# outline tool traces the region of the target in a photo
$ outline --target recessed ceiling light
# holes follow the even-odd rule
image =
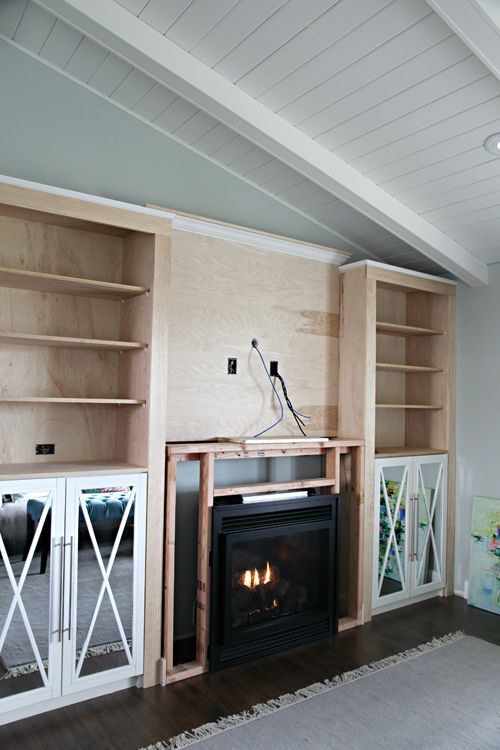
[[[486,139],[484,143],[484,147],[487,151],[496,156],[500,158],[500,133],[495,133],[490,136]]]

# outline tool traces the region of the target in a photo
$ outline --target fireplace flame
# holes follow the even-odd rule
[[[269,562],[267,562],[266,571],[264,579],[264,584],[266,584],[270,582],[271,580],[271,572]]]
[[[254,567],[254,571],[246,570],[241,579],[241,584],[246,587],[251,589],[259,587],[262,584],[267,584],[271,582],[272,578],[271,570],[269,562],[267,562],[265,571],[259,573],[258,569]]]

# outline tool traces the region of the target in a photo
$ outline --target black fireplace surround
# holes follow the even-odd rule
[[[234,504],[234,498],[226,500],[233,504],[218,504],[213,508],[212,527],[211,623],[210,664],[211,671],[282,650],[336,633],[338,628],[338,495],[321,495],[296,499]]]

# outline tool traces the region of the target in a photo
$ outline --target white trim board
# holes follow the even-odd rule
[[[262,249],[272,252],[298,256],[338,266],[348,260],[350,254],[336,249],[304,242],[275,235],[229,225],[214,220],[177,214],[173,211],[142,206],[121,201],[88,194],[8,176],[0,175],[0,183],[90,202],[172,221],[172,228],[181,231],[208,236]]]
[[[38,4],[125,59],[210,115],[250,140],[255,144],[365,215],[470,285],[480,286],[489,282],[487,265],[475,255],[344,161],[168,39],[113,0],[35,0]]]
[[[428,4],[462,40],[496,77],[500,79],[500,28],[495,20],[498,13],[498,0],[495,0],[495,4],[487,0],[427,0]]]
[[[434,280],[456,286],[457,282],[448,278],[435,275],[432,275],[380,262],[368,260],[363,260],[343,265],[339,270],[341,272],[364,266],[370,266],[384,270],[388,270],[419,278],[424,278],[430,280]]]

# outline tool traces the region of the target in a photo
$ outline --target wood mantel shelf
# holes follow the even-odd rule
[[[351,500],[348,547],[349,551],[347,578],[348,616],[339,620],[339,631],[362,625],[364,588],[363,572],[364,484],[364,441],[359,439],[338,438],[320,439],[313,441],[289,441],[284,442],[264,441],[257,443],[211,441],[196,443],[166,443],[167,461],[165,539],[163,663],[162,684],[168,684],[193,677],[208,671],[208,659],[210,608],[210,582],[211,514],[215,496],[317,487],[323,487],[335,492],[340,492],[340,460],[342,454],[351,454]],[[196,661],[174,665],[173,656],[176,497],[177,487],[177,464],[184,461],[200,461],[198,540],[196,650]],[[251,458],[270,458],[300,456],[324,456],[324,476],[307,479],[225,487],[215,487],[214,476],[215,461]]]

